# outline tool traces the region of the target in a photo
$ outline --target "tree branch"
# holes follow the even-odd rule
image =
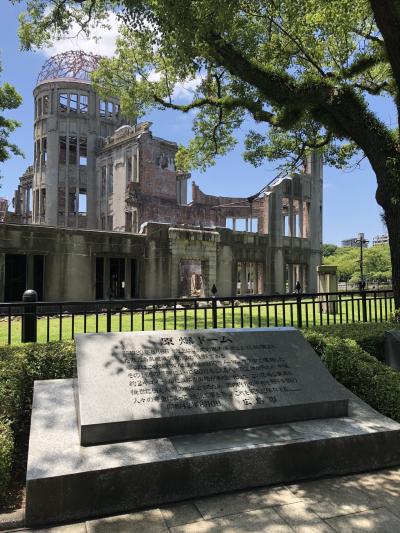
[[[190,104],[182,105],[171,103],[164,100],[154,93],[153,97],[155,101],[164,107],[180,111],[186,113],[193,109],[199,108],[207,106],[222,108],[229,110],[241,108],[248,110],[257,122],[267,122],[276,125],[276,117],[274,114],[262,109],[262,103],[252,100],[243,98],[224,97],[218,98],[212,97],[194,99]]]

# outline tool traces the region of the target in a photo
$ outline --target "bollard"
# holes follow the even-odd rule
[[[23,302],[28,302],[24,307],[24,311],[22,315],[22,319],[21,342],[37,342],[37,327],[36,304],[38,297],[36,290],[26,290],[23,294],[22,298]]]
[[[112,323],[111,306],[111,302],[108,302],[106,316],[106,328],[107,332],[111,332],[112,330]]]
[[[213,296],[212,297],[212,318],[213,328],[218,328],[217,311],[217,301],[216,299],[217,289],[215,284],[213,284],[211,291]]]

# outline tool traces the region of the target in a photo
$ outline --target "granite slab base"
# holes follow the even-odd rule
[[[349,403],[349,416],[212,432],[201,434],[80,447],[72,379],[35,382],[27,474],[26,525],[33,526],[77,520],[123,512],[201,496],[277,483],[286,483],[310,478],[366,471],[400,464],[400,424],[379,414],[348,391]]]

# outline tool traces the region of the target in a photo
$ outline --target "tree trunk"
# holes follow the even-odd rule
[[[388,207],[387,202],[385,207],[384,205],[385,218],[388,232],[392,267],[392,281],[395,305],[396,309],[400,308],[400,203],[397,205],[390,204]]]

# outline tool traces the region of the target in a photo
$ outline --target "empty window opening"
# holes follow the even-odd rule
[[[109,298],[124,298],[125,292],[125,258],[110,258],[110,279]]]
[[[102,117],[106,117],[106,102],[102,100],[100,100],[99,104],[99,108],[100,116]]]
[[[113,165],[111,162],[109,165],[108,163],[108,167],[107,186],[107,192],[108,194],[112,194],[113,192]]]
[[[301,237],[302,235],[301,236],[300,218],[300,213],[298,212],[296,212],[295,217],[295,236],[297,237]]]
[[[233,218],[227,218],[226,221],[226,228],[231,229],[233,229]]]
[[[285,236],[289,236],[289,216],[284,214],[283,217],[283,235]]]
[[[49,110],[49,96],[47,95],[46,94],[43,98],[43,114],[48,114]]]
[[[66,162],[66,153],[67,149],[66,136],[60,136],[59,139],[59,163],[61,164],[65,164]]]
[[[263,272],[263,263],[259,262],[246,262],[242,261],[237,263],[237,294],[243,295],[250,294],[262,294],[264,285]]]
[[[87,213],[87,194],[85,190],[80,189],[79,194],[79,200],[78,198],[79,204],[79,214],[84,215],[88,214]]]
[[[132,156],[128,155],[127,156],[126,173],[127,179],[127,183],[131,182],[132,180]]]
[[[62,113],[66,113],[68,109],[68,95],[65,93],[61,93],[59,96],[59,111]]]
[[[76,191],[74,188],[70,188],[69,190],[68,199],[68,212],[74,214],[76,211],[76,206],[77,200]]]
[[[58,190],[58,211],[59,215],[64,215],[65,209],[65,188],[63,187],[59,187]]]
[[[38,116],[41,116],[42,114],[42,98],[39,98],[38,101]]]
[[[246,219],[242,218],[238,218],[234,221],[236,221],[236,230],[239,231],[246,231]]]
[[[138,233],[138,214],[137,209],[133,209],[132,213],[133,217],[132,222],[132,232],[134,233]]]
[[[48,138],[44,137],[42,139],[42,164],[45,165],[47,161],[47,139]]]
[[[75,165],[77,162],[77,137],[73,136],[69,136],[69,164],[71,164]]]
[[[27,204],[27,208],[28,212],[32,212],[33,196],[32,191],[32,187],[28,187],[26,191]]]
[[[89,99],[88,95],[82,94],[80,94],[79,101],[79,110],[81,114],[87,114],[88,112],[88,105]]]
[[[256,218],[249,218],[248,221],[248,231],[251,232],[257,233],[258,231],[258,219]]]
[[[78,95],[76,94],[70,94],[69,107],[70,112],[73,113],[77,113],[78,107]]]
[[[35,157],[36,169],[39,169],[40,163],[41,154],[40,143],[40,139],[37,139],[35,143]]]
[[[126,212],[125,215],[125,231],[128,232],[132,232],[132,212]]]
[[[104,197],[106,193],[106,165],[103,165],[101,168],[101,188],[100,193],[101,191],[101,197]]]
[[[138,166],[138,159],[136,153],[133,158],[133,180],[134,182],[138,182],[139,181]]]
[[[137,260],[135,259],[131,259],[131,288],[130,286],[131,292],[131,298],[133,298],[137,297],[137,290],[138,280],[137,271],[138,273]]]
[[[41,189],[40,192],[41,192],[40,211],[41,215],[43,215],[44,216],[46,212],[46,189]]]
[[[11,254],[5,254],[5,262],[4,297],[6,302],[21,301],[23,294],[26,289],[27,275],[27,255]]]
[[[104,258],[102,257],[96,257],[96,279],[95,298],[98,299],[103,299],[104,297]]]
[[[87,165],[87,138],[85,137],[80,137],[79,144],[79,163],[82,167]]]
[[[37,292],[38,296],[38,301],[43,301],[44,273],[44,255],[34,255],[33,260],[33,289]]]
[[[190,297],[204,297],[204,282],[202,268],[202,262],[199,260],[181,260],[180,265],[180,295]]]
[[[34,212],[35,220],[37,221],[39,217],[39,189],[36,189],[35,191],[34,204],[33,209],[34,207]]]

